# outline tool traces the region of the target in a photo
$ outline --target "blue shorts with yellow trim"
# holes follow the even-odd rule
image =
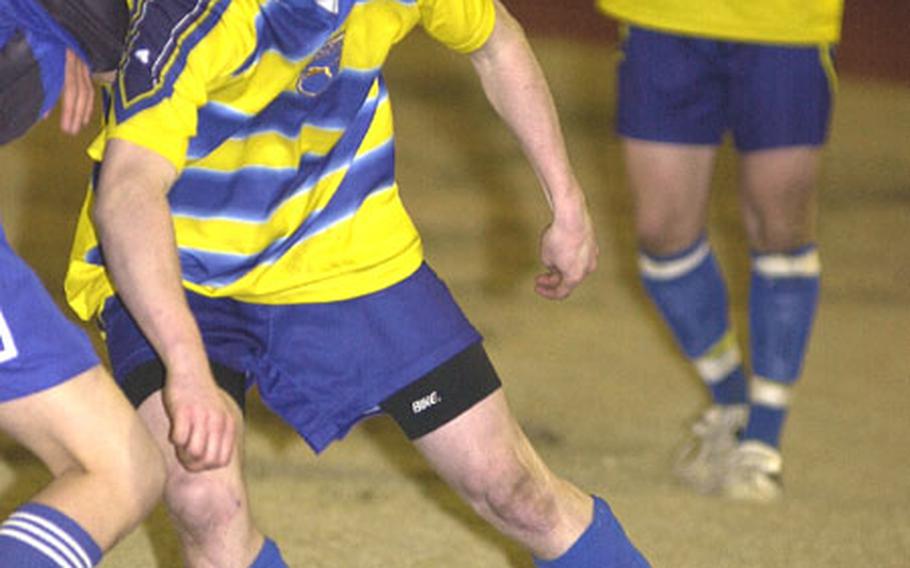
[[[835,78],[830,45],[788,46],[711,40],[629,27],[623,46],[623,58],[619,67],[617,130],[624,137],[660,142],[703,145],[719,145],[728,130],[740,152],[792,146],[820,146],[827,138]]]
[[[85,333],[62,314],[32,270],[12,251],[0,228],[0,403],[23,397],[54,387],[99,364],[98,359]]]
[[[249,386],[257,386],[264,404],[290,424],[317,453],[344,436],[357,421],[378,411],[379,403],[430,372],[482,338],[464,315],[441,280],[425,263],[407,279],[382,291],[346,301],[312,304],[272,305],[244,303],[225,298],[211,298],[188,292],[189,305],[199,324],[210,360],[247,375]],[[153,350],[116,297],[108,302],[102,316],[115,377],[120,383],[136,368],[156,358]]]

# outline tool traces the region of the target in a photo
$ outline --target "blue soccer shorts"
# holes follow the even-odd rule
[[[98,365],[99,361],[85,333],[62,314],[36,275],[11,249],[1,228],[0,231],[0,403],[23,397],[54,387]]]
[[[824,144],[828,131],[835,79],[831,45],[788,46],[708,40],[629,27],[623,45],[623,57],[620,63],[616,126],[618,133],[627,138],[680,144],[718,145],[729,130],[738,150],[744,152],[793,146],[818,146]]]
[[[379,411],[383,402],[440,367],[481,340],[480,335],[468,321],[441,280],[425,263],[407,279],[382,291],[346,301],[311,304],[273,305],[245,303],[225,298],[211,298],[188,292],[189,305],[200,327],[209,358],[217,367],[244,373],[248,387],[256,386],[265,405],[293,427],[317,453],[345,435],[356,422]],[[117,298],[110,299],[105,307],[102,318],[114,374],[129,395],[134,371],[157,361],[153,350]],[[432,395],[416,398],[416,410],[434,402]],[[130,396],[135,405],[142,401]]]

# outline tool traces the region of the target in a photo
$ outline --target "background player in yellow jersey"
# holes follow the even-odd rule
[[[0,514],[0,568],[86,568],[98,564],[102,554],[139,523],[159,500],[165,479],[162,459],[146,428],[102,367],[85,334],[63,316],[37,277],[16,254],[0,228],[0,430],[27,448],[49,468],[53,481],[8,516]],[[72,135],[87,123],[93,110],[93,89],[87,65],[97,72],[114,68],[120,53],[127,17],[125,6],[114,1],[87,1],[0,0],[0,145],[19,137],[62,100],[61,129]]]
[[[206,1],[152,0],[135,5],[126,51],[108,106],[108,126],[93,150],[100,165],[77,232],[67,284],[69,303],[85,318],[101,316],[115,376],[157,438],[169,462],[165,499],[175,519],[188,566],[225,568],[284,566],[278,550],[253,525],[243,483],[240,447],[227,468],[198,472],[194,460],[169,448],[170,408],[184,394],[167,386],[174,382],[209,384],[213,376],[237,404],[231,407],[239,423],[246,387],[257,386],[265,403],[294,427],[318,453],[362,418],[377,412],[389,413],[443,478],[490,523],[525,546],[542,566],[588,568],[647,566],[607,506],[554,475],[537,456],[512,415],[479,337],[423,258],[419,236],[400,202],[395,177],[391,108],[381,69],[390,49],[418,25],[448,47],[470,55],[490,101],[517,136],[538,175],[554,213],[543,235],[541,256],[548,272],[537,277],[537,291],[547,298],[564,298],[595,266],[597,249],[585,201],[568,161],[551,97],[519,25],[495,0],[210,0]]]
[[[623,58],[619,66],[617,129],[623,139],[628,178],[635,197],[635,220],[640,249],[639,266],[646,290],[711,393],[713,403],[694,426],[694,438],[676,463],[676,474],[699,491],[758,501],[773,500],[781,495],[780,437],[793,385],[799,378],[819,295],[819,263],[815,240],[816,181],[821,148],[827,136],[834,77],[830,48],[839,36],[843,0],[645,0],[598,0],[600,9],[624,23]],[[746,379],[736,337],[730,325],[726,287],[709,242],[706,223],[712,175],[718,144],[729,131],[739,154],[739,188],[746,235],[753,254],[749,304],[750,380]]]

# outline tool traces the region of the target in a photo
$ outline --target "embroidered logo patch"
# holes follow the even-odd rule
[[[339,72],[344,42],[344,34],[342,33],[329,39],[315,54],[310,62],[301,73],[297,83],[297,91],[305,96],[314,97],[322,93],[327,89]]]

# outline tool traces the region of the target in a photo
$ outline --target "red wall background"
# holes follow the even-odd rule
[[[842,39],[837,57],[839,72],[895,81],[910,85],[910,0],[846,0]],[[593,5],[595,0],[502,0],[519,19],[530,34],[559,35],[589,41],[615,42],[616,36],[616,24],[597,13]]]

